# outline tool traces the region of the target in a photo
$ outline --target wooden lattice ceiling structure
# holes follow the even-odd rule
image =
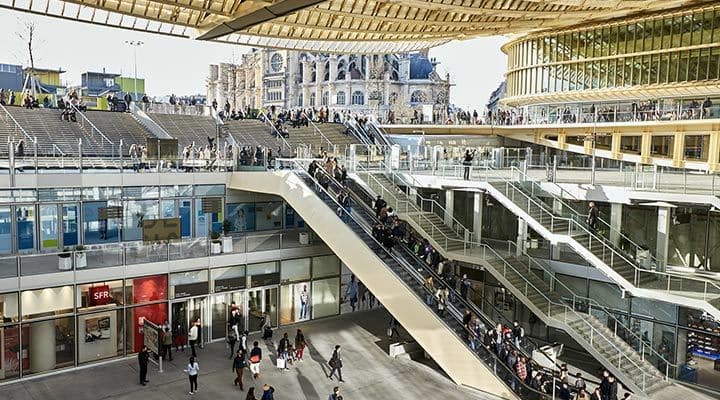
[[[0,0],[0,7],[73,20],[147,32],[256,46],[331,52],[379,53],[418,50],[438,45],[452,40],[495,35],[512,35],[639,15],[681,7],[685,8],[716,3],[709,0]]]

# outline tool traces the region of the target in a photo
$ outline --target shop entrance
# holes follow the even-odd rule
[[[213,340],[221,339],[225,339],[229,328],[229,322],[234,309],[239,314],[239,322],[238,327],[239,333],[247,329],[247,321],[246,317],[247,313],[245,303],[245,291],[239,291],[237,292],[218,294],[211,296],[212,300],[211,310],[212,316],[212,323],[211,334]]]
[[[278,291],[277,287],[265,287],[248,290],[247,295],[247,329],[252,332],[260,331],[262,326],[263,316],[266,312],[270,316],[271,322],[273,327],[277,327],[277,311]]]
[[[210,331],[209,327],[211,322],[208,317],[209,313],[207,312],[208,306],[208,301],[206,296],[201,297],[186,299],[172,303],[171,312],[172,323],[180,322],[185,328],[188,333],[193,322],[200,319],[201,323],[201,329],[199,333],[199,343],[208,343],[210,339],[209,335]]]

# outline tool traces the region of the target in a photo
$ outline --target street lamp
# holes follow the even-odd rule
[[[135,99],[136,103],[138,101],[137,82],[137,48],[144,44],[144,42],[140,41],[127,41],[126,39],[125,44],[126,44],[133,47],[134,59],[134,89]]]

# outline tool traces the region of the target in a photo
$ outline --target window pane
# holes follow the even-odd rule
[[[27,351],[29,354],[29,360],[28,364],[23,363],[23,375],[25,376],[74,366],[75,356],[75,329],[73,317],[67,317],[56,319],[36,322],[29,324],[28,333],[23,328],[23,334],[27,333],[29,337],[27,344]]]
[[[22,319],[26,320],[34,318],[46,317],[50,314],[60,315],[61,314],[72,313],[74,309],[73,286],[68,286],[22,291],[21,296]]]
[[[311,262],[310,258],[301,258],[303,259],[287,260],[283,260],[281,263],[281,274],[280,278],[282,283],[288,282],[306,280],[310,279],[310,266]]]
[[[340,277],[317,281],[312,282],[312,317],[317,318],[339,314],[339,301]]]
[[[123,348],[124,310],[116,310],[92,314],[80,315],[77,318],[78,356],[78,364],[82,364],[120,356],[123,354]]]

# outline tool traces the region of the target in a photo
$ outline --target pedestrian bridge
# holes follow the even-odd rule
[[[619,123],[586,123],[519,125],[381,125],[385,132],[392,135],[417,135],[500,136],[571,152],[631,163],[650,164],[664,167],[683,168],[711,172],[720,171],[720,118],[699,120],[650,121],[623,122]]]

